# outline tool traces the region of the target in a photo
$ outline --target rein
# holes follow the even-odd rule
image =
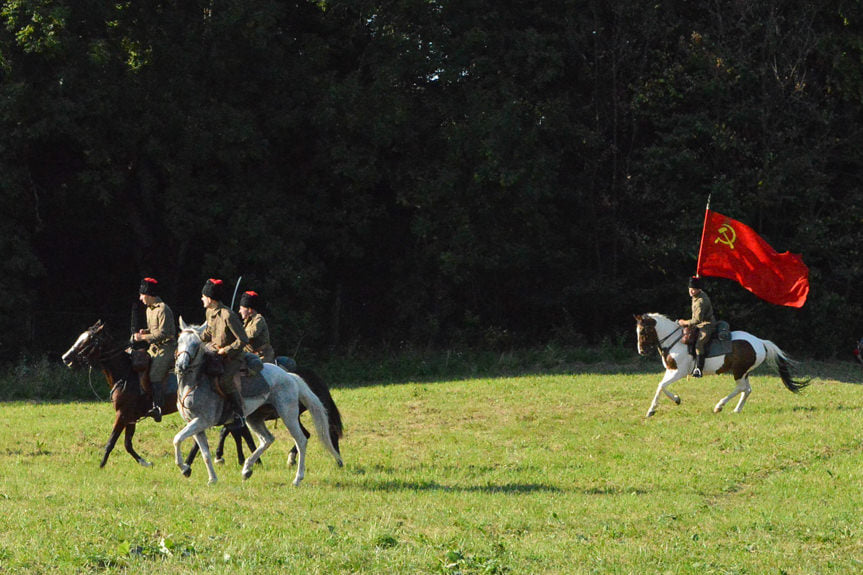
[[[683,331],[682,327],[678,325],[672,332],[660,340],[657,341],[657,347],[660,352],[663,356],[677,343],[682,339],[683,335]],[[663,347],[662,344],[679,331],[680,333],[679,337],[666,347]]]
[[[194,356],[186,349],[182,349],[184,350],[175,352],[175,365],[180,356],[184,354],[189,358],[189,366],[182,372],[175,370],[178,382],[178,394],[177,399],[178,411],[183,411],[182,415],[187,419],[185,416],[189,413],[189,409],[186,404],[187,399],[197,390],[201,383],[199,373],[203,360],[199,359],[200,353],[196,352]],[[181,384],[181,374],[184,381],[190,374],[193,380],[189,385]],[[186,391],[181,396],[180,394],[182,387],[186,387]]]
[[[92,365],[90,365],[88,372],[88,382],[91,390],[95,397],[100,401],[108,401],[102,398],[96,391],[92,383]]]

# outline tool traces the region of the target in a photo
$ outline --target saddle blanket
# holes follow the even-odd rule
[[[707,358],[725,355],[731,353],[733,342],[730,340],[720,340],[713,338],[708,344],[706,352],[706,356]]]
[[[251,376],[242,375],[241,379],[241,393],[243,397],[251,397],[261,395],[267,393],[269,389],[268,384],[261,373]]]

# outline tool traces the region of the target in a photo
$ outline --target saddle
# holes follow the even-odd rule
[[[235,383],[239,377],[241,393],[242,397],[252,397],[266,393],[269,387],[261,372],[263,368],[263,363],[258,356],[252,353],[244,353],[244,365],[234,377]],[[224,373],[224,364],[218,354],[207,352],[205,356],[204,370],[210,382],[211,386],[220,396],[225,397],[219,381]]]
[[[727,321],[721,320],[715,323],[716,328],[713,334],[708,341],[705,348],[705,357],[707,358],[725,355],[732,352],[732,345],[730,325]],[[691,356],[695,357],[695,346],[698,338],[699,328],[686,326],[683,331],[682,342],[688,346],[688,351]]]

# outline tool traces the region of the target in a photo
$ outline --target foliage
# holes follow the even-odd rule
[[[172,3],[14,0],[0,8],[0,185],[7,203],[0,224],[0,290],[0,357],[11,362],[22,351],[56,354],[73,333],[100,317],[121,325],[141,275],[159,277],[171,308],[191,321],[201,320],[198,292],[208,276],[262,292],[278,350],[319,356],[362,349],[485,347],[533,347],[562,339],[594,345],[628,331],[632,312],[686,313],[685,278],[695,270],[702,211],[709,194],[714,208],[752,226],[780,251],[802,252],[811,270],[811,302],[801,311],[778,310],[721,281],[709,284],[714,301],[732,323],[779,341],[796,354],[833,357],[859,337],[861,309],[854,290],[861,278],[860,109],[863,103],[861,7],[841,0],[796,5],[768,0],[701,7],[687,2],[565,2],[547,5],[524,1],[279,2],[272,0]],[[833,316],[851,318],[836,328]]]

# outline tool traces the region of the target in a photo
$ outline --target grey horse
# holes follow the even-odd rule
[[[299,485],[305,474],[305,457],[307,441],[298,422],[299,402],[306,406],[312,416],[319,439],[340,467],[344,464],[330,437],[327,411],[302,378],[295,374],[289,373],[274,364],[265,363],[262,372],[268,388],[264,393],[250,397],[244,397],[244,410],[247,426],[258,435],[260,444],[245,462],[241,473],[246,480],[252,475],[254,464],[275,439],[266,426],[264,416],[256,412],[262,405],[270,405],[275,409],[294,439],[298,451],[297,470],[293,485]],[[175,370],[178,382],[177,403],[179,412],[187,424],[173,439],[177,466],[188,477],[192,468],[183,461],[181,443],[189,437],[194,437],[201,451],[208,471],[210,484],[215,484],[217,480],[205,432],[209,428],[220,424],[224,400],[207,381],[207,376],[201,372],[205,345],[200,338],[207,325],[187,325],[180,316],[179,321],[181,331],[179,335]]]

